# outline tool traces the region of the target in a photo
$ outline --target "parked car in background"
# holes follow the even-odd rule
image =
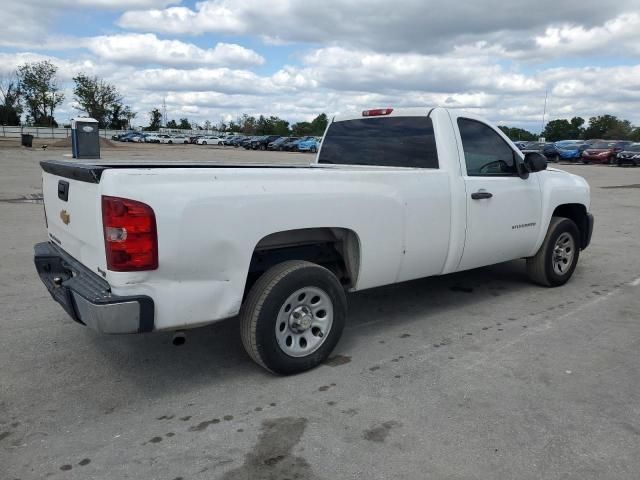
[[[267,136],[262,136],[255,139],[251,141],[250,146],[251,144],[251,149],[256,150],[266,150],[268,145],[272,142],[280,138],[280,135],[269,135]]]
[[[625,164],[630,164],[636,166],[640,164],[640,143],[633,143],[633,144],[626,146],[623,151],[622,151],[617,154],[616,161],[617,165],[621,166]]]
[[[228,144],[234,147],[239,147],[242,142],[248,139],[248,137],[244,135],[237,135],[230,140]]]
[[[148,134],[142,133],[138,135],[136,135],[131,137],[131,141],[135,143],[146,143]]]
[[[550,161],[557,162],[560,158],[559,151],[553,143],[547,142],[527,142],[522,150],[523,151],[537,151],[541,153]]]
[[[585,164],[593,163],[608,164],[612,164],[616,163],[618,153],[624,151],[626,147],[632,144],[634,142],[626,141],[602,141],[590,145],[582,154],[582,162]]]
[[[189,138],[185,135],[184,135],[179,134],[171,136],[171,140],[166,143],[173,144],[189,144],[190,142]]]
[[[517,147],[518,149],[522,151],[525,147],[528,142],[524,141],[515,141],[513,142]]]
[[[158,134],[146,134],[145,138],[145,142],[148,143],[160,143],[160,138]]]
[[[118,141],[119,141],[121,137],[125,135],[125,133],[121,133],[119,134],[115,134],[111,136],[111,140]]]
[[[296,137],[281,137],[271,142],[267,145],[267,149],[270,150],[275,151],[282,150],[282,146],[287,142]]]
[[[298,151],[298,146],[300,142],[303,142],[309,140],[313,138],[312,136],[304,136],[292,141],[286,142],[283,146],[283,150],[288,151]]]
[[[139,132],[128,132],[118,136],[118,141],[123,142],[129,142],[133,141],[130,139],[134,136],[140,135],[139,134]]]
[[[312,138],[304,141],[300,141],[297,146],[298,147],[298,151],[303,152],[308,152],[315,153],[318,151],[319,143],[317,139],[316,138]]]
[[[159,141],[159,143],[167,144],[169,143],[173,143],[173,137],[167,134],[160,134],[158,135]]]
[[[234,146],[241,147],[248,149],[250,148],[251,141],[258,137],[252,136],[246,136],[237,142]]]
[[[201,145],[223,145],[223,139],[219,137],[215,136],[202,136],[196,140],[196,144]]]
[[[584,141],[580,140],[566,140],[562,141],[559,141],[554,144],[556,148],[561,159],[572,161],[580,159],[583,151],[581,147],[584,145]]]

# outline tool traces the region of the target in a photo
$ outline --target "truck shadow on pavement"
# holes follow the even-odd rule
[[[266,380],[272,376],[253,363],[244,351],[240,338],[237,317],[216,324],[186,331],[186,344],[178,347],[172,345],[173,332],[125,336],[106,336],[87,331],[85,338],[103,359],[107,368],[149,394],[158,395],[177,389],[184,391],[220,383],[229,378],[251,375]],[[479,314],[470,312],[468,307],[498,297],[537,287],[529,284],[523,261],[513,261],[493,266],[439,277],[426,278],[349,294],[349,314],[346,328],[338,348],[343,353],[360,342],[372,341],[371,336],[384,337],[386,331],[397,331],[399,326],[435,322],[434,317],[443,313],[456,313],[461,319]]]

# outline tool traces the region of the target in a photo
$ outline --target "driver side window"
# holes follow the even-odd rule
[[[517,175],[517,169],[515,161],[515,154],[509,146],[493,129],[479,121],[459,117],[457,121],[462,141],[467,171],[468,176],[510,176]]]

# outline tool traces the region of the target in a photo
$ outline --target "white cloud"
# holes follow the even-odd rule
[[[142,65],[155,64],[178,67],[188,67],[200,65],[215,66],[244,66],[261,65],[265,62],[264,58],[254,51],[236,44],[218,43],[211,49],[204,49],[191,44],[176,40],[160,40],[153,34],[121,34],[94,37],[86,40],[86,46],[93,53],[105,61],[135,65]]]
[[[122,28],[185,35],[197,35],[209,32],[238,35],[249,35],[261,38],[270,44],[301,42],[326,45],[330,44],[392,52],[435,52],[481,41],[500,45],[507,51],[527,51],[536,46],[536,37],[555,34],[553,29],[566,34],[566,29],[583,28],[588,31],[600,28],[615,29],[616,17],[632,14],[640,8],[639,0],[620,0],[608,3],[604,9],[601,0],[540,0],[533,5],[529,0],[491,0],[451,3],[445,6],[438,0],[407,0],[399,4],[383,0],[326,0],[320,3],[303,0],[210,0],[197,3],[195,7],[177,6],[125,12],[117,22]],[[630,34],[638,38],[638,29]]]

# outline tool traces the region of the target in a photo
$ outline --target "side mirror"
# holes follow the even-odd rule
[[[528,173],[533,173],[541,171],[547,169],[547,161],[546,157],[542,154],[538,152],[526,152],[524,159],[524,166]]]

